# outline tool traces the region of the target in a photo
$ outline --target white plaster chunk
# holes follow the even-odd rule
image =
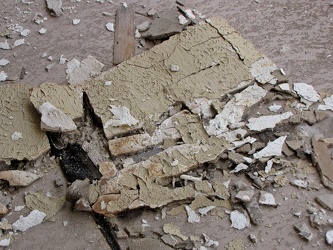
[[[250,107],[258,102],[266,95],[267,91],[260,87],[255,85],[250,86],[241,92],[236,94],[235,97],[226,104],[221,112],[217,115],[216,115],[214,119],[210,120],[208,126],[204,126],[206,131],[209,135],[213,135],[218,136],[225,132],[229,130],[229,126],[238,127],[243,126],[242,118],[246,107]]]
[[[82,21],[79,19],[73,19],[72,21],[73,25],[77,25]]]
[[[290,91],[290,85],[288,83],[285,83],[277,85],[279,86],[281,90],[288,91]]]
[[[245,163],[241,163],[239,164],[235,167],[236,168],[229,172],[230,173],[236,173],[242,170],[244,170],[248,169],[248,165],[244,164]]]
[[[265,173],[269,173],[270,172],[273,165],[273,161],[272,160],[268,160],[266,164],[265,171]]]
[[[187,212],[188,218],[188,222],[191,223],[199,223],[200,221],[200,216],[196,214],[194,210],[187,205],[185,205],[185,208]]]
[[[105,130],[108,126],[117,127],[124,125],[132,126],[137,124],[139,121],[133,117],[130,113],[130,111],[127,107],[123,106],[118,106],[110,105],[111,109],[109,109],[113,115],[113,118],[107,121],[104,125]]]
[[[251,201],[254,195],[254,191],[252,190],[243,190],[239,191],[236,195],[236,198],[244,202],[248,202]]]
[[[10,50],[11,48],[6,39],[4,42],[0,42],[0,48],[4,50]]]
[[[72,119],[63,112],[48,102],[43,103],[38,109],[41,114],[41,129],[44,130],[54,132],[68,132],[76,130],[77,127]]]
[[[308,186],[308,182],[300,179],[295,179],[297,180],[291,180],[290,183],[291,184],[298,187],[303,188],[307,188]]]
[[[259,204],[263,205],[274,206],[276,205],[276,202],[274,197],[273,194],[270,193],[265,191],[261,191],[260,194],[259,200]]]
[[[253,155],[255,159],[257,159],[265,157],[277,156],[281,156],[282,154],[282,148],[287,136],[282,136],[271,142],[268,142],[267,146],[258,152]]]
[[[136,29],[135,32],[135,38],[139,39],[140,37],[141,39],[141,35],[138,29]]]
[[[6,81],[7,77],[8,77],[7,74],[3,71],[1,71],[0,74],[0,82],[5,81]]]
[[[188,21],[185,16],[181,15],[179,15],[178,18],[179,24],[183,25],[187,23],[188,23]]]
[[[282,121],[287,119],[291,117],[294,114],[291,112],[284,112],[286,113],[275,115],[267,116],[263,116],[256,118],[251,118],[247,121],[250,122],[246,125],[250,130],[255,131],[261,131],[267,129],[273,129],[276,125]]]
[[[250,227],[250,223],[248,218],[242,213],[237,210],[235,210],[230,213],[231,227],[235,228],[239,230],[243,229],[247,227]]]
[[[325,237],[326,237],[326,241],[329,246],[333,246],[333,230],[329,230],[328,232],[327,230]]]
[[[319,100],[320,96],[316,91],[313,86],[305,83],[294,83],[294,91],[300,96],[306,100],[312,102],[316,102]]]
[[[276,79],[275,78],[271,73],[272,72],[278,69],[278,68],[272,61],[267,58],[262,58],[252,64],[251,67],[251,73],[254,78],[260,83],[264,84],[267,83],[274,84],[276,83]]]
[[[63,65],[64,64],[69,60],[67,59],[62,55],[64,54],[62,54],[59,59],[59,63]]]
[[[26,37],[29,35],[30,31],[29,29],[25,29],[21,31],[20,34],[21,36]]]
[[[3,247],[8,247],[10,244],[11,238],[9,233],[8,235],[1,237],[0,242],[0,246]]]
[[[41,35],[46,33],[47,29],[46,31],[46,28],[41,28],[38,32],[40,33],[38,34],[42,34]]]
[[[8,60],[3,58],[3,59],[0,60],[0,66],[5,66],[10,62]]]
[[[283,106],[273,103],[275,104],[273,104],[267,108],[272,112],[278,112],[282,107]]]
[[[205,207],[198,209],[199,214],[202,216],[208,215],[207,214],[208,212],[217,207],[215,206],[208,206],[206,207]]]
[[[113,32],[115,31],[114,27],[114,23],[109,22],[109,24],[108,22],[105,26],[108,31]]]
[[[15,132],[11,135],[11,139],[14,141],[16,141],[23,138],[22,133],[17,131],[13,131]]]
[[[23,39],[19,39],[15,41],[12,47],[14,48],[24,44],[25,40],[24,37]]]
[[[170,65],[170,71],[173,72],[178,72],[179,70],[179,66],[177,65]]]
[[[25,231],[32,227],[36,226],[43,222],[44,218],[45,218],[46,214],[38,210],[32,210],[29,215],[25,217],[20,217],[17,221],[13,223],[13,230],[16,231]]]
[[[329,97],[323,99],[323,101],[325,104],[326,105],[322,105],[322,104],[318,106],[318,110],[329,110],[333,111],[333,95]]]
[[[141,32],[148,30],[149,26],[149,22],[147,21],[144,22],[136,26],[137,29]]]
[[[93,77],[99,74],[104,66],[104,64],[100,62],[93,57],[89,56],[83,60],[81,62],[75,58],[68,62],[67,65],[67,69],[66,71],[67,75],[67,79],[70,84],[79,84],[91,79]]]
[[[186,16],[190,19],[195,19],[195,15],[193,13],[191,9],[187,9],[184,11]]]

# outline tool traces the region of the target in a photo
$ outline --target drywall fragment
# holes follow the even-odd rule
[[[245,163],[241,163],[239,164],[235,167],[236,168],[229,172],[230,173],[236,173],[242,170],[244,170],[248,169],[248,165],[244,164]]]
[[[329,144],[322,140],[321,140],[323,136],[321,135],[315,135],[312,139],[313,152],[312,155],[312,160],[314,164],[317,168],[322,180],[323,184],[327,187],[331,189],[333,189],[333,165],[330,152],[328,149]]]
[[[3,59],[0,60],[0,66],[6,66],[9,62],[9,61],[3,58]]]
[[[66,71],[67,75],[67,79],[70,84],[76,84],[83,83],[86,81],[99,74],[104,66],[104,64],[100,62],[93,57],[89,56],[80,62],[76,59],[75,58],[68,62],[67,65],[67,69]]]
[[[206,207],[205,207],[198,209],[199,214],[202,216],[208,215],[207,214],[208,212],[217,207],[215,206],[208,206]]]
[[[112,155],[116,156],[128,154],[133,154],[144,150],[155,145],[151,142],[151,138],[149,134],[136,134],[138,135],[134,135],[123,137],[117,138],[109,141],[108,143],[109,149]]]
[[[246,125],[250,130],[255,131],[261,131],[267,129],[273,129],[276,125],[277,124],[293,116],[293,113],[291,112],[284,112],[286,113],[275,115],[267,116],[263,116],[256,118],[251,118],[247,121],[250,122]]]
[[[24,37],[23,39],[19,39],[15,41],[12,47],[13,48],[17,47],[24,44],[25,40]]]
[[[267,146],[258,152],[254,154],[253,155],[255,159],[259,159],[265,157],[277,156],[281,156],[282,152],[282,147],[284,143],[287,136],[282,136],[271,142],[268,142]]]
[[[6,39],[4,42],[0,42],[0,48],[4,50],[11,50],[12,49],[8,43]]]
[[[115,31],[114,25],[115,24],[110,22],[105,25],[105,26],[108,31],[113,32]]]
[[[130,114],[130,110],[127,107],[123,106],[118,106],[110,105],[111,109],[109,109],[112,114],[113,114],[113,118],[109,120],[104,124],[104,128],[108,128],[110,126],[114,127],[118,127],[124,125],[131,126],[135,125],[140,122]]]
[[[47,6],[47,7],[51,13],[51,15],[58,16],[62,15],[63,11],[62,13],[62,0],[46,0]]]
[[[284,83],[282,84],[277,85],[282,89],[280,90],[289,91],[290,91],[290,85],[288,83]]]
[[[170,246],[175,246],[178,242],[176,238],[175,238],[170,234],[164,234],[161,238],[162,241],[166,244]]]
[[[41,28],[38,32],[40,32],[38,33],[42,35],[45,34],[47,30],[45,29],[47,28]]]
[[[8,235],[2,236],[0,236],[0,246],[2,247],[6,247],[10,246],[11,239],[11,235],[9,233]]]
[[[185,16],[181,15],[179,15],[178,18],[179,24],[184,25],[188,23],[188,21]]]
[[[14,231],[25,231],[30,228],[39,225],[43,221],[46,215],[46,214],[38,210],[32,210],[29,215],[25,217],[20,217],[18,220],[14,222],[12,226]]]
[[[77,25],[82,21],[79,19],[73,19],[72,21],[73,25]]]
[[[303,180],[297,179],[293,180],[291,180],[290,183],[291,184],[300,188],[307,188],[308,186],[308,182]]]
[[[82,118],[83,114],[83,93],[82,86],[76,85],[61,85],[54,83],[44,83],[39,86],[36,86],[32,88],[30,99],[36,109],[44,103],[47,102],[52,103],[56,108],[60,110],[72,119]]]
[[[275,198],[274,198],[273,194],[270,193],[265,191],[260,191],[259,204],[264,205],[272,206],[276,206]]]
[[[149,26],[149,22],[147,21],[144,22],[136,26],[137,29],[141,32],[148,30]]]
[[[185,241],[186,239],[187,241],[188,237],[182,234],[179,227],[171,223],[168,223],[164,225],[163,228],[164,233],[165,233],[169,234],[174,235],[181,238],[181,239]]]
[[[0,82],[5,81],[6,81],[7,77],[8,77],[7,74],[3,71],[1,71],[0,74]]]
[[[273,103],[275,104],[273,104],[267,108],[272,112],[278,112],[282,107],[283,106]]]
[[[324,104],[325,102],[324,106],[323,104],[321,104],[318,106],[318,110],[329,110],[333,111],[333,95],[329,97],[323,99]]]
[[[42,212],[45,213],[45,220],[49,220],[50,219],[61,209],[65,202],[65,196],[57,197],[59,198],[49,196],[44,194],[41,190],[34,193],[31,193],[25,196],[26,206],[32,210],[37,210]]]
[[[276,81],[275,77],[271,74],[273,71],[278,69],[278,68],[272,61],[267,58],[262,58],[252,64],[251,67],[251,73],[254,78],[260,83],[264,84],[267,83],[274,84],[277,82]]]
[[[313,234],[307,225],[303,222],[300,222],[294,225],[294,226],[300,236],[308,241],[311,241],[313,238],[314,237]]]
[[[210,120],[208,126],[205,126],[205,129],[209,135],[215,135],[217,136],[229,130],[229,126],[232,126],[236,128],[243,125],[242,120],[243,115],[245,111],[246,107],[250,107],[257,103],[266,95],[267,91],[257,85],[253,85],[248,87],[241,92],[236,94],[234,98],[225,105],[222,111],[217,115],[216,115],[214,119]]]
[[[77,127],[71,118],[65,114],[65,113],[58,109],[50,103],[46,102],[39,106],[38,109],[41,114],[41,129],[45,131],[56,132],[69,132],[73,131],[77,129]]]
[[[326,194],[322,194],[318,195],[315,199],[323,208],[328,209],[332,211],[333,211],[333,194],[327,193]]]
[[[333,230],[328,230],[330,231],[327,231],[325,236],[327,244],[330,246],[333,246]]]
[[[237,210],[235,210],[230,213],[231,227],[235,228],[239,230],[244,229],[246,227],[250,227],[250,223],[247,217],[242,213]]]
[[[190,223],[199,223],[200,221],[200,216],[196,214],[194,210],[187,205],[185,205],[185,208],[188,216],[188,220],[186,220]]]
[[[303,98],[308,101],[312,102],[316,102],[319,100],[320,96],[316,91],[313,86],[305,83],[294,83],[294,91],[302,98]]]
[[[254,196],[254,190],[242,190],[238,192],[235,197],[240,200],[244,202],[249,202]]]
[[[28,186],[36,180],[40,178],[41,176],[39,175],[24,171],[14,170],[9,170],[7,171],[1,171],[0,174],[0,179],[8,181],[10,186]]]

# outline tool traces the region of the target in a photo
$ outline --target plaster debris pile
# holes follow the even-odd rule
[[[0,105],[2,123],[1,124],[0,159],[10,165],[11,161],[35,160],[50,151],[58,156],[60,164],[70,168],[65,161],[69,151],[84,153],[81,148],[88,151],[87,155],[98,174],[87,171],[74,180],[68,190],[66,199],[74,203],[75,210],[90,211],[112,218],[124,213],[142,208],[154,209],[162,212],[162,217],[185,214],[189,223],[200,223],[203,217],[213,215],[223,218],[229,214],[232,227],[238,230],[267,222],[265,209],[279,206],[273,194],[264,190],[268,187],[276,188],[286,185],[288,176],[292,175],[291,167],[303,165],[309,152],[305,145],[312,140],[313,160],[326,187],[333,189],[333,168],[328,145],[333,144],[331,139],[318,136],[306,137],[296,131],[295,126],[303,123],[314,124],[326,118],[326,112],[315,108],[322,97],[309,85],[304,83],[288,84],[275,64],[259,52],[223,19],[213,18],[206,22],[192,26],[152,49],[130,59],[89,81],[85,78],[98,74],[103,65],[91,57],[80,62],[74,59],[68,63],[69,86],[46,83],[30,89],[26,84],[1,86],[0,91],[3,101]],[[220,243],[205,235],[184,235],[176,225],[164,223],[159,229],[160,240],[149,238],[133,239],[131,244],[161,244],[167,249],[181,247],[186,243],[197,249],[217,248]],[[94,151],[90,140],[77,141],[71,145],[71,140],[56,140],[76,133],[81,129],[85,114],[91,112],[104,133],[99,142],[107,141],[109,157]],[[42,176],[32,174],[28,173],[2,171],[0,177],[14,186],[18,178],[26,185]],[[149,225],[145,222],[137,234],[119,224],[116,234],[120,237],[139,236]],[[309,241],[314,237],[305,223],[294,225],[300,235]],[[50,217],[41,205],[37,209],[31,205],[32,213],[39,221]],[[26,198],[32,200],[44,200],[45,207],[51,200],[45,201],[43,194],[37,193]],[[331,201],[319,196],[318,202],[325,207],[332,207]],[[244,172],[251,182],[239,180]],[[265,104],[269,105],[262,115],[258,111]],[[55,202],[57,210],[63,204],[61,199]],[[235,241],[228,245],[243,245],[242,241]],[[88,63],[96,70],[87,73]],[[319,224],[317,216],[313,215],[312,222]],[[194,17],[189,12],[184,12],[191,21]],[[330,105],[330,99],[324,99],[326,107]],[[65,174],[71,173],[71,169],[66,169]],[[56,5],[48,5],[55,11]]]

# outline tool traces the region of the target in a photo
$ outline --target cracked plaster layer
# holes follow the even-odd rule
[[[48,102],[60,110],[73,119],[81,118],[83,115],[83,94],[81,85],[62,85],[51,83],[44,83],[39,86],[32,89],[31,93],[30,100],[33,104],[37,110],[43,103]]]
[[[35,159],[49,150],[50,146],[46,134],[40,128],[40,118],[38,113],[32,104],[29,99],[29,85],[25,84],[21,84],[17,85],[4,85],[0,87],[1,102],[0,105],[0,134],[1,138],[0,143],[0,160],[5,161],[9,161],[13,159],[22,160],[26,159],[31,160]],[[13,140],[12,136],[15,132],[20,135],[17,140]]]
[[[228,93],[248,86],[254,78],[251,73],[251,65],[265,56],[259,52],[224,20],[214,17],[211,22],[190,27],[185,31],[154,47],[150,50],[132,58],[120,64],[116,67],[104,73],[99,77],[86,85],[85,90],[96,115],[101,118],[103,125],[113,117],[108,105],[127,107],[134,118],[143,122],[143,129],[150,134],[155,130],[156,123],[161,115],[170,106],[178,101],[185,103],[196,98],[218,99]],[[106,126],[104,130],[108,140],[120,133],[138,129],[137,124],[132,127],[125,125],[121,128]],[[179,66],[179,72],[170,72],[170,64]],[[112,85],[105,86],[105,81],[112,81]]]

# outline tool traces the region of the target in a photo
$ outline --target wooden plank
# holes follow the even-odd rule
[[[135,39],[134,34],[135,30],[134,21],[134,9],[130,6],[126,8],[122,7],[118,9],[116,13],[115,30],[115,35],[114,54],[113,63],[116,65],[134,56],[135,52]]]

